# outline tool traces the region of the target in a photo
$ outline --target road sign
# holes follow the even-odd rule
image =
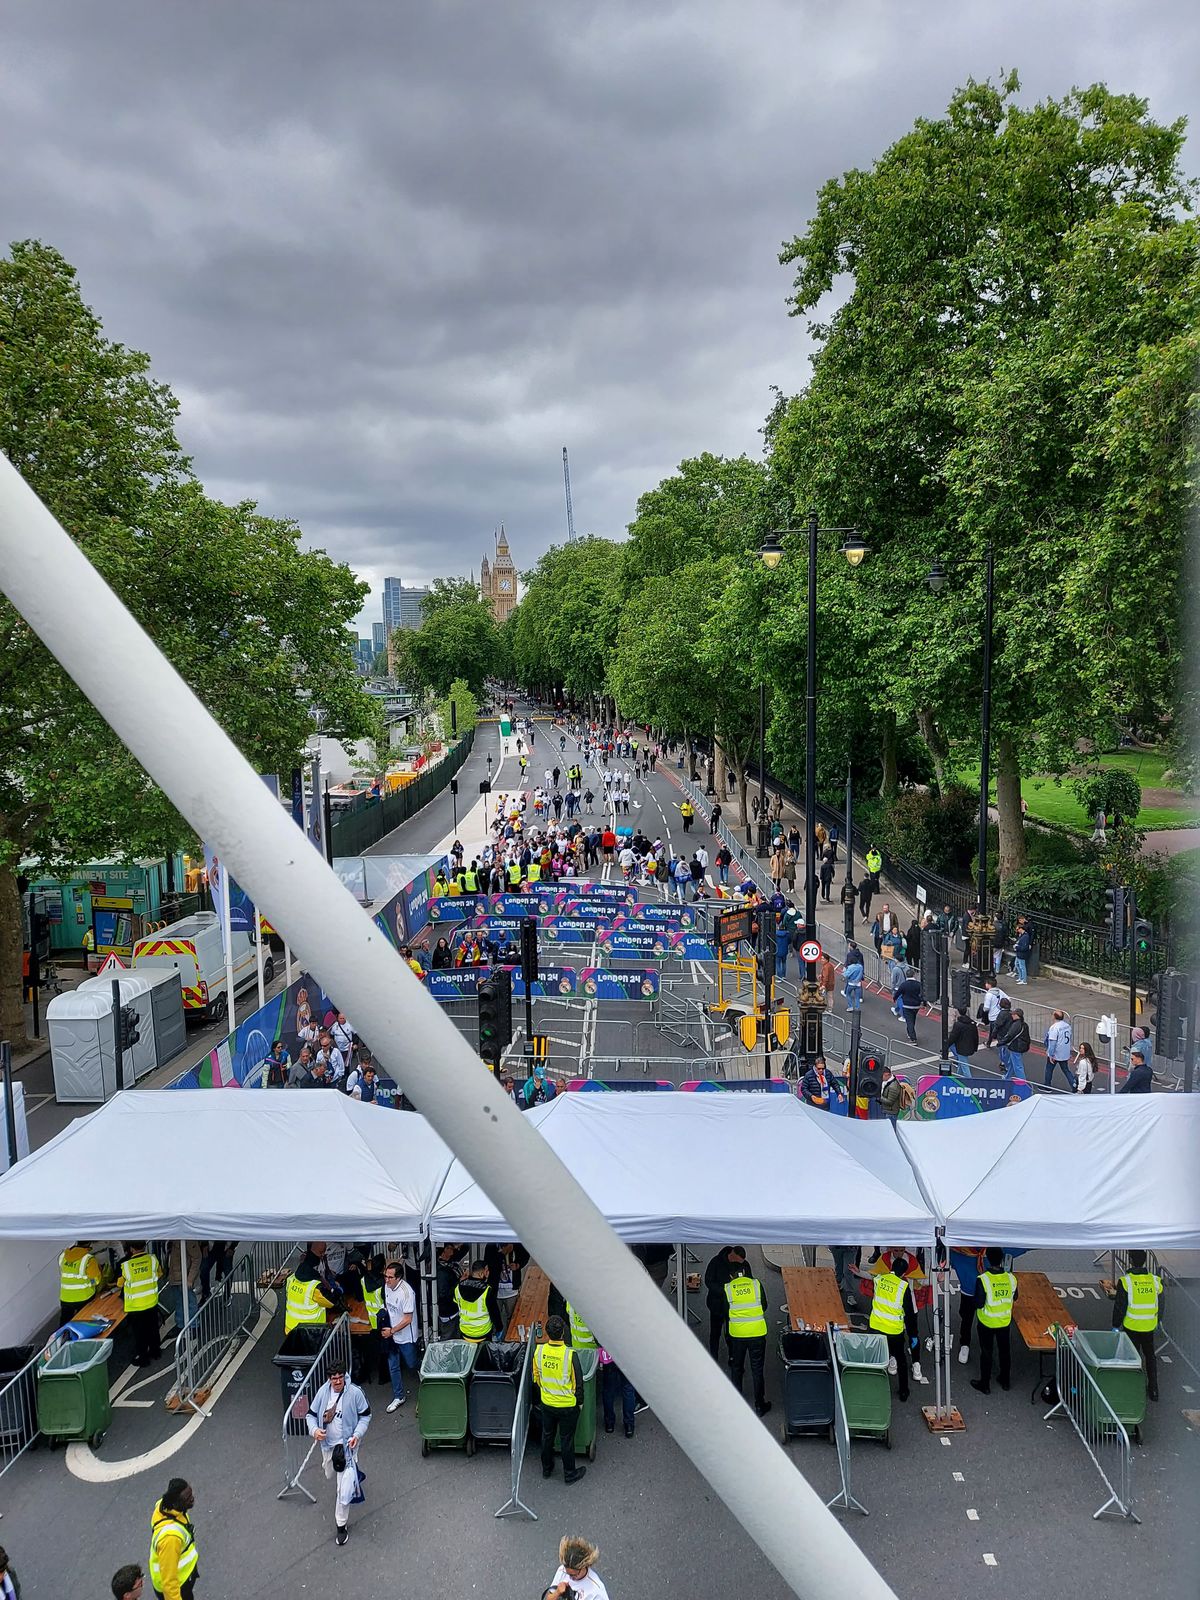
[[[114,954],[110,954],[99,969],[96,975],[101,976],[129,970],[124,963]]]
[[[801,959],[806,963],[814,963],[822,960],[823,952],[820,943],[814,939],[803,941],[800,948]]]
[[[726,949],[742,941],[752,940],[752,912],[750,907],[740,907],[717,916],[715,927],[718,943],[722,949]]]

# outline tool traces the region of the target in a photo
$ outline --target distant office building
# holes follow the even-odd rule
[[[496,539],[494,560],[490,562],[485,555],[481,566],[480,587],[482,597],[488,604],[497,623],[504,623],[515,608],[518,598],[518,575],[511,556],[503,524]]]
[[[383,603],[383,628],[386,636],[396,629],[419,629],[423,619],[423,604],[429,592],[427,588],[416,586],[405,586],[399,578],[387,577],[384,584]]]
[[[374,622],[372,626],[372,647],[375,655],[384,650],[386,645],[387,631],[384,622]]]

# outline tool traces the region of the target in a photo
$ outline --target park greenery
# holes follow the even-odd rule
[[[0,446],[260,773],[289,773],[314,729],[314,708],[319,708],[324,729],[352,740],[379,734],[377,706],[364,692],[345,640],[367,590],[346,567],[302,546],[296,524],[260,514],[251,502],[227,506],[205,494],[176,438],[177,402],[167,387],[151,378],[148,357],[110,340],[81,297],[74,270],[53,248],[25,241],[0,260]],[[67,868],[112,856],[154,856],[195,843],[191,828],[123,746],[11,606],[0,600],[0,1037],[19,1042],[25,1035],[21,998],[22,913],[17,876],[25,863]]]

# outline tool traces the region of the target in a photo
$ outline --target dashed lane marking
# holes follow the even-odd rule
[[[991,1553],[984,1553],[982,1558],[985,1565],[992,1567],[998,1567],[998,1562],[996,1556]]]
[[[966,1512],[967,1519],[976,1522],[979,1520],[979,1514],[978,1509],[968,1508]]]

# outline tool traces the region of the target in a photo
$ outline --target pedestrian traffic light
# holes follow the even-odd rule
[[[511,977],[507,969],[498,969],[479,984],[477,991],[478,1021],[479,1029],[478,1052],[481,1058],[494,1067],[498,1066],[504,1049],[511,1043],[513,1034]]]
[[[1189,984],[1188,975],[1175,969],[1167,969],[1157,981],[1157,994],[1155,980],[1151,982],[1150,1000],[1152,1007],[1157,1000],[1157,1010],[1151,1012],[1150,1021],[1153,1031],[1155,1053],[1172,1060],[1182,1055]]]
[[[857,1093],[860,1097],[873,1098],[878,1096],[882,1079],[882,1062],[877,1056],[868,1054],[860,1057],[858,1068]]]
[[[130,1005],[124,1005],[119,1008],[118,1019],[119,1039],[122,1052],[130,1051],[139,1042],[139,1017],[136,1008]]]
[[[1153,942],[1153,927],[1151,922],[1144,918],[1136,918],[1133,929],[1134,948],[1139,958],[1148,956],[1151,950]]]
[[[1126,931],[1126,889],[1121,886],[1112,886],[1105,890],[1106,911],[1105,922],[1111,947],[1117,950],[1124,950],[1127,944]]]
[[[952,1000],[956,1009],[969,1010],[971,998],[971,969],[967,967],[955,967],[951,973],[951,984]]]
[[[538,981],[538,926],[536,918],[527,918],[522,922],[521,933],[521,964],[522,976],[527,989]]]

